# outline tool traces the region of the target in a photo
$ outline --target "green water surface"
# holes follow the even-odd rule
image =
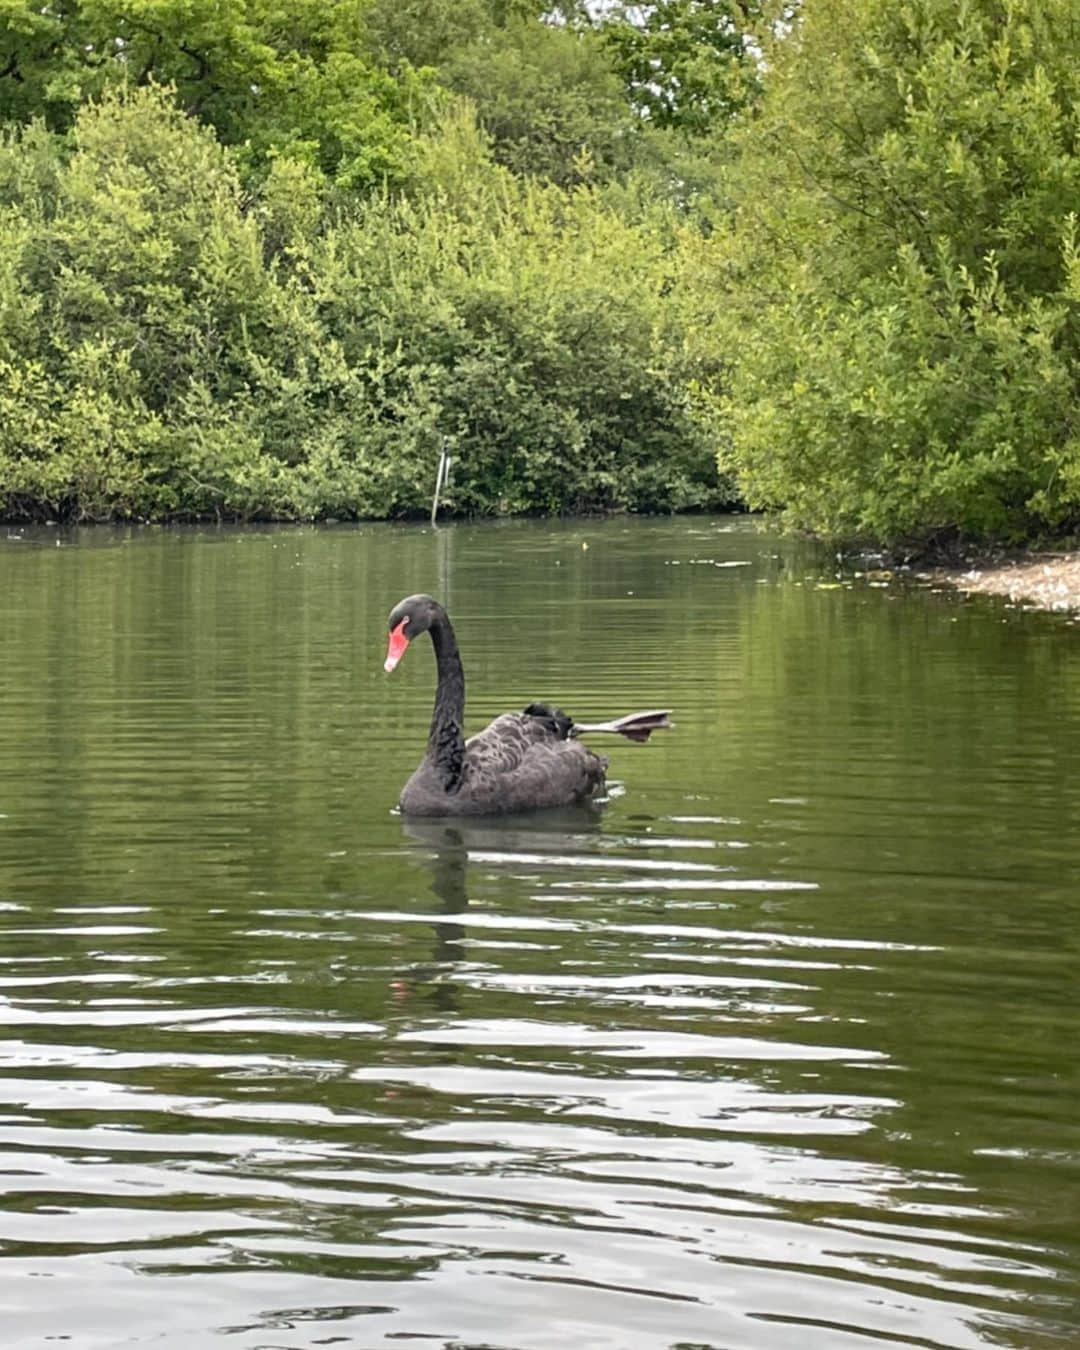
[[[314,1346],[625,1350],[878,1350],[898,1346],[1032,1350],[1080,1346],[1080,625],[877,575],[836,575],[833,556],[738,519],[696,519],[411,527],[0,533],[0,1327],[11,1350]],[[405,822],[391,809],[424,744],[435,672],[426,640],[385,676],[385,618],[395,600],[420,589],[445,599],[464,649],[471,726],[542,697],[584,720],[671,706],[678,727],[645,745],[611,744],[611,797],[603,810],[497,822]]]

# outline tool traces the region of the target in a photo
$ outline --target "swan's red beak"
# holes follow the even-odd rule
[[[409,643],[409,639],[405,637],[403,630],[408,620],[404,619],[397,627],[390,631],[387,654],[384,664],[385,672],[392,672],[402,657]]]

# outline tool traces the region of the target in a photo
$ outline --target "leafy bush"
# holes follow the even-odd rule
[[[260,197],[248,202],[234,161],[209,130],[183,116],[163,91],[109,96],[79,113],[70,154],[38,127],[6,134],[0,157],[0,510],[82,517],[402,515],[427,509],[440,437],[448,436],[456,454],[452,505],[469,512],[607,508],[652,509],[718,504],[731,493],[716,473],[712,442],[688,390],[711,376],[708,356],[682,327],[688,307],[685,258],[673,220],[657,207],[626,220],[598,191],[525,185],[491,162],[484,140],[462,110],[414,145],[417,180],[410,200],[382,192],[333,217],[324,208],[321,173],[291,158],[271,163]]]
[[[721,328],[731,359],[730,381],[721,407],[731,445],[724,455],[754,505],[785,506],[794,522],[828,534],[923,539],[942,532],[1019,537],[1080,520],[1080,437],[1077,427],[1080,281],[1073,212],[1080,197],[1075,116],[1080,90],[1071,0],[1016,0],[1008,5],[922,0],[899,6],[880,0],[816,0],[805,5],[793,31],[771,45],[763,104],[736,136],[739,156],[727,186],[735,207],[735,230],[712,241],[710,284],[722,299]]]

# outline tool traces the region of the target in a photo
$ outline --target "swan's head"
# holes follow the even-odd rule
[[[438,616],[442,614],[442,608],[434,598],[425,594],[417,594],[402,600],[393,608],[388,621],[389,635],[388,648],[384,669],[390,673],[400,660],[410,641],[428,631]]]

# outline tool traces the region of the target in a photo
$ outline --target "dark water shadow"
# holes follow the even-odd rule
[[[408,984],[411,994],[423,992],[441,1012],[457,1012],[457,985],[445,977],[467,959],[465,926],[452,920],[468,908],[470,856],[475,854],[562,853],[571,838],[600,831],[602,807],[592,804],[512,816],[484,818],[480,820],[402,820],[402,833],[409,844],[426,854],[425,865],[430,869],[430,889],[444,918],[432,925],[433,939],[430,962],[412,968]]]

